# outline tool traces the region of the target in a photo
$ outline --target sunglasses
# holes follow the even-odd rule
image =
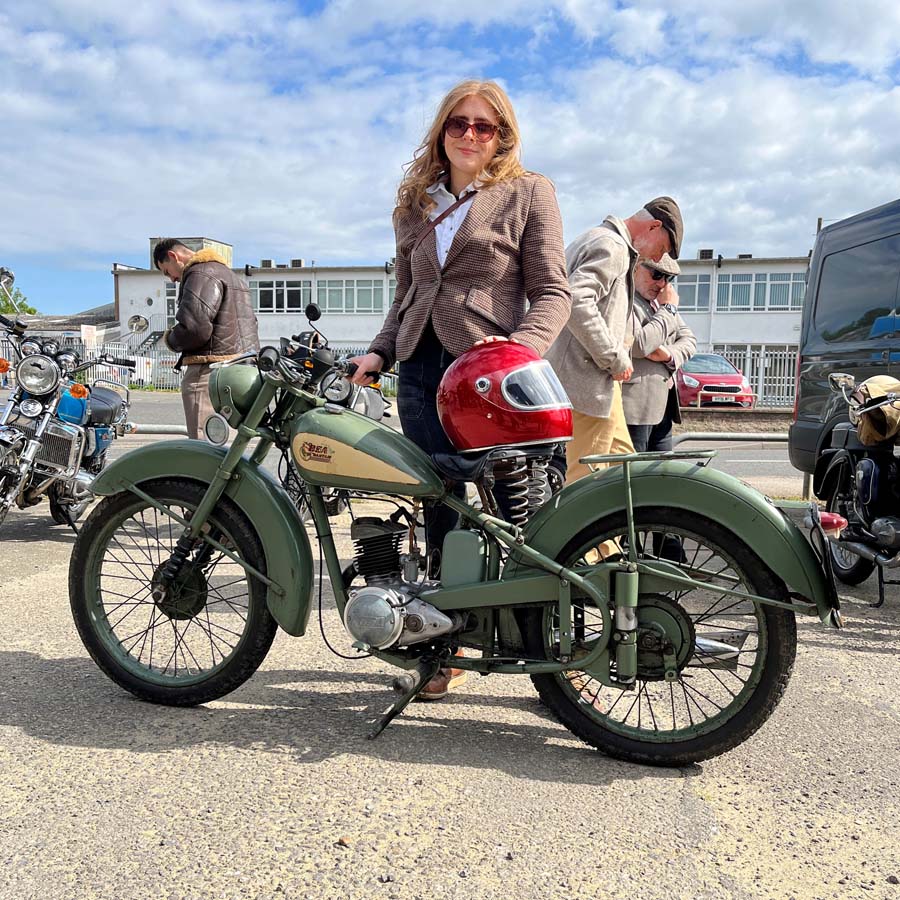
[[[643,266],[650,274],[652,281],[662,281],[668,284],[674,282],[677,276],[675,275],[663,273],[644,262]]]
[[[477,141],[483,143],[490,141],[499,132],[499,126],[488,122],[478,121],[470,123],[466,119],[452,115],[445,121],[444,130],[446,134],[455,139],[463,138],[471,128]]]

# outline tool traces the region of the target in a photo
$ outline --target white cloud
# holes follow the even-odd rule
[[[765,0],[735,8],[692,0],[638,0],[625,6],[606,2],[506,0],[422,6],[419,2],[332,2],[317,16],[305,19],[287,2],[184,0],[126,6],[105,0],[54,0],[0,15],[0,120],[6,214],[0,224],[0,244],[6,254],[47,252],[108,261],[141,251],[151,233],[205,233],[236,244],[237,259],[298,256],[325,261],[376,262],[391,255],[390,209],[403,164],[410,159],[441,95],[455,80],[485,72],[508,82],[523,127],[526,164],[556,181],[569,239],[610,212],[626,214],[657,193],[672,193],[685,207],[687,254],[701,245],[762,255],[803,253],[810,247],[816,217],[837,218],[892,198],[900,173],[900,91],[888,75],[900,49],[900,11],[892,4],[861,0],[852,16],[836,2],[786,4]],[[801,50],[813,61],[856,66],[859,76],[800,74],[778,60]]]

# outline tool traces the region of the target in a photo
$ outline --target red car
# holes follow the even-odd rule
[[[686,362],[676,373],[675,378],[680,406],[691,406],[703,406],[738,406],[749,408],[754,405],[754,397],[749,383],[741,371],[720,354],[702,353],[696,355]]]

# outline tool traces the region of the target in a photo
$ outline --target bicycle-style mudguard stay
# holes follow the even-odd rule
[[[289,496],[272,475],[241,458],[224,493],[239,507],[259,535],[266,559],[267,605],[278,624],[292,636],[304,635],[308,621],[313,585],[313,561],[308,535]],[[156,443],[133,450],[111,464],[92,482],[91,489],[97,495],[105,496],[125,490],[139,493],[141,483],[163,477],[192,479],[206,485],[211,483],[226,454],[226,449],[195,440],[177,440]]]
[[[760,493],[731,476],[712,468],[675,460],[630,463],[630,477],[633,508],[667,506],[693,512],[714,520],[740,537],[798,597],[792,608],[798,612],[815,612],[824,624],[836,624],[832,612],[839,606],[821,563],[804,535],[784,514]],[[625,482],[619,466],[615,465],[568,486],[541,508],[527,526],[524,534],[526,545],[554,559],[576,534],[593,521],[626,508]],[[652,573],[656,590],[673,590],[679,587],[675,568],[664,562],[639,562],[642,580]],[[503,571],[503,580],[512,579],[535,571],[526,563],[511,559]]]

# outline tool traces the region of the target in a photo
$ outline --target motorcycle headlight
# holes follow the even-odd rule
[[[17,382],[27,393],[38,396],[48,394],[56,388],[60,380],[60,370],[54,360],[41,354],[37,354],[26,357],[18,365],[16,371]]]
[[[58,342],[54,340],[48,340],[43,343],[42,350],[43,354],[53,357],[59,352],[60,346]]]
[[[700,386],[700,381],[686,374],[683,374],[683,381],[685,385],[691,388],[696,388]]]
[[[77,366],[78,362],[78,356],[73,350],[64,350],[56,355],[56,361],[57,363],[63,371],[69,371]]]
[[[351,394],[352,386],[350,382],[337,373],[333,373],[324,379],[322,386],[322,392],[324,397],[333,402],[343,402]]]
[[[39,353],[41,352],[41,346],[40,342],[32,338],[30,338],[23,341],[20,346],[20,350],[23,356],[27,356]]]

